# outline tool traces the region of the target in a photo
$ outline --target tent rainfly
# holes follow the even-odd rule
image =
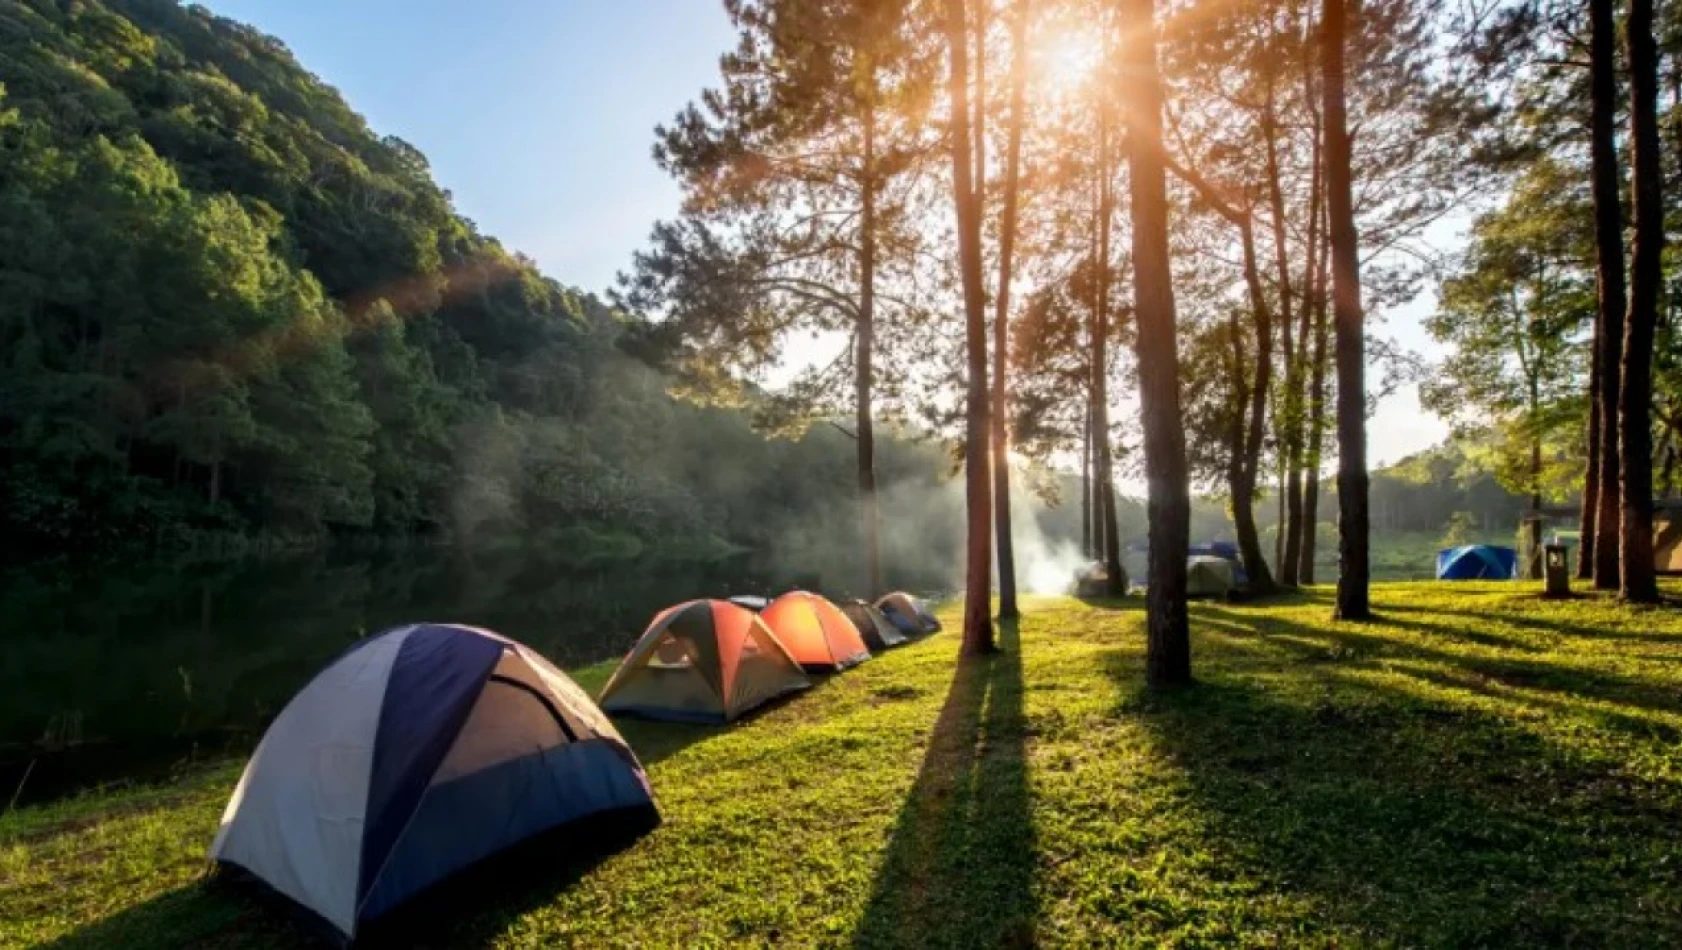
[[[1517,562],[1517,553],[1513,548],[1491,545],[1466,545],[1441,550],[1437,556],[1436,575],[1439,580],[1511,579],[1516,576]]]
[[[607,718],[567,676],[530,648],[485,630],[455,625],[421,624],[396,628],[359,642],[315,677],[280,712],[253,753],[225,811],[209,854],[213,861],[243,869],[353,939],[359,928],[447,876],[524,840],[574,822],[607,822],[611,815],[657,820],[648,783],[640,764]]]
[[[919,599],[905,592],[894,592],[877,599],[876,606],[893,624],[908,635],[913,636],[936,632],[941,629],[940,623]]]
[[[818,595],[804,591],[789,591],[776,599],[759,615],[772,632],[804,669],[815,672],[826,672],[843,670],[869,659],[870,654],[856,627],[832,602]]]
[[[673,606],[656,616],[600,693],[603,710],[657,719],[722,724],[782,695],[811,685],[793,656],[754,611],[723,601],[697,600]]]
[[[854,600],[840,606],[841,611],[855,627],[868,648],[872,650],[883,650],[906,643],[908,639],[879,609],[865,601]]]

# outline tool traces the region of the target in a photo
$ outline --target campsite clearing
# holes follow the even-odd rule
[[[1544,603],[1529,584],[1375,585],[1376,624],[1330,624],[1326,589],[1255,604],[1194,604],[1195,689],[1160,696],[1142,690],[1142,605],[1041,598],[1026,600],[1020,628],[1003,629],[1004,655],[956,665],[956,637],[941,635],[895,650],[729,728],[626,721],[624,732],[647,766],[666,824],[625,850],[591,865],[426,902],[428,945],[712,945],[989,946],[1161,943],[1682,946],[1682,611],[1629,609],[1601,596]],[[195,883],[238,766],[233,762],[160,786],[103,792],[0,817],[0,945],[257,947],[295,943],[289,919],[235,891]],[[582,686],[597,688],[613,665],[575,671]]]

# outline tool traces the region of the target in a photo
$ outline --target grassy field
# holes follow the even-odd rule
[[[1141,605],[1031,599],[1019,628],[1005,627],[1006,654],[957,664],[955,637],[945,633],[877,659],[747,723],[721,730],[627,724],[626,734],[647,763],[666,823],[613,855],[540,875],[471,884],[428,902],[389,939],[438,946],[936,946],[1125,945],[1682,946],[1682,610],[1635,610],[1598,597],[1548,604],[1505,584],[1401,584],[1376,587],[1377,624],[1332,624],[1324,589],[1265,604],[1204,604],[1193,609],[1198,687],[1161,696],[1142,690]],[[286,916],[239,889],[201,885],[203,854],[238,767],[232,764],[160,786],[94,795],[0,818],[0,945],[256,947],[295,944],[302,936]],[[578,677],[593,687],[607,671],[594,667]]]

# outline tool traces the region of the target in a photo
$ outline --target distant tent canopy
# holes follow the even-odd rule
[[[1225,558],[1211,555],[1193,555],[1187,558],[1187,596],[1222,597],[1229,595],[1236,583],[1234,564]]]
[[[796,661],[755,612],[723,601],[697,600],[673,606],[658,614],[604,687],[600,699],[603,710],[657,719],[713,723],[729,722],[752,709],[789,692],[809,687],[810,682]]]
[[[1188,546],[1188,554],[1219,557],[1229,560],[1236,560],[1240,557],[1236,543],[1224,541],[1212,541],[1205,543],[1193,543]]]
[[[733,595],[728,598],[729,603],[757,612],[764,610],[770,603],[768,598],[758,595]]]
[[[854,600],[840,606],[841,611],[853,624],[868,648],[874,651],[888,649],[908,642],[908,638],[876,607],[862,600]]]
[[[1226,541],[1212,541],[1205,544],[1191,544],[1188,549],[1188,555],[1217,557],[1228,561],[1232,566],[1234,585],[1248,584],[1248,577],[1242,565],[1239,549],[1235,543]]]
[[[893,592],[878,599],[875,605],[897,628],[909,635],[913,636],[936,632],[941,629],[940,623],[920,600],[906,592]]]
[[[1248,584],[1248,577],[1242,566],[1240,553],[1235,542],[1217,540],[1204,543],[1192,543],[1187,548],[1188,557],[1205,557],[1225,560],[1231,567],[1230,587]],[[1122,564],[1131,576],[1142,583],[1149,578],[1149,544],[1147,539],[1134,539],[1123,548]]]
[[[1465,545],[1441,550],[1437,557],[1436,577],[1442,580],[1511,579],[1517,574],[1517,552],[1509,547],[1486,545]]]
[[[635,756],[586,694],[534,650],[488,631],[455,625],[421,624],[392,629],[356,644],[308,683],[284,708],[260,741],[232,795],[209,853],[212,860],[241,868],[354,939],[359,927],[447,876],[529,838],[581,819],[604,821],[611,814],[657,820],[647,780]]]
[[[858,630],[836,605],[821,596],[804,591],[791,591],[777,598],[761,612],[760,618],[800,665],[808,671],[824,672],[842,670],[869,659],[870,653]]]

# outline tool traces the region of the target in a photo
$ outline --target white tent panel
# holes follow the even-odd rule
[[[390,669],[412,627],[389,633],[325,669],[292,700],[273,723],[250,761],[224,813],[210,856],[245,868],[349,934],[354,931],[356,894],[373,750]]]

